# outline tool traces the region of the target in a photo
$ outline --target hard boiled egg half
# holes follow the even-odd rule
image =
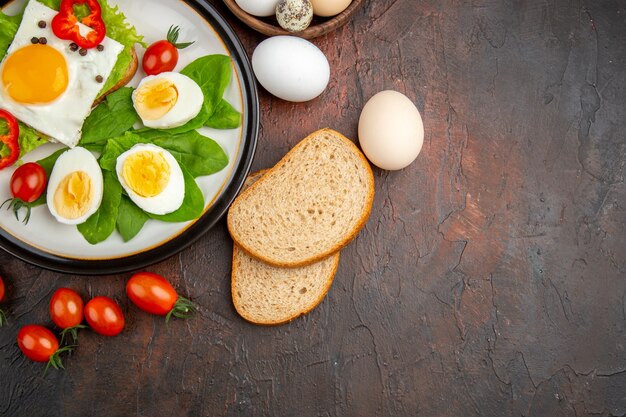
[[[137,144],[117,158],[116,165],[117,176],[123,188],[134,203],[143,210],[149,213],[160,215],[170,213],[178,209],[183,203],[185,192],[184,179],[182,171],[177,161],[170,152],[158,146],[151,144]]]
[[[132,96],[134,107],[145,126],[157,129],[166,129],[180,126],[197,116],[203,106],[204,96],[201,89],[196,82],[181,73],[169,72],[164,72],[159,74],[145,77],[139,84]]]
[[[47,204],[51,213],[59,222],[67,224],[81,224],[99,208],[103,194],[103,178],[101,169],[95,157],[87,149],[76,147],[65,152],[59,156],[54,166],[49,179],[47,191]]]

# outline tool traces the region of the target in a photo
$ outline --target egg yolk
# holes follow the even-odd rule
[[[178,91],[174,83],[165,79],[155,79],[146,82],[140,87],[137,90],[134,97],[134,104],[138,113],[143,120],[158,120],[170,111],[178,101]]]
[[[169,164],[161,152],[144,151],[140,151],[128,156],[124,162],[122,170],[122,176],[128,187],[141,197],[153,197],[161,193],[165,188],[169,182],[171,170]]]
[[[61,95],[66,89],[68,85],[68,70],[66,61],[62,53],[50,46],[41,44],[35,44],[20,48],[7,57],[2,70],[2,84],[10,97],[17,102],[25,104],[42,104],[51,102]]]
[[[75,171],[64,177],[57,188],[54,195],[54,205],[57,212],[61,217],[68,219],[76,219],[84,215],[90,208],[94,193],[91,179],[84,171]]]

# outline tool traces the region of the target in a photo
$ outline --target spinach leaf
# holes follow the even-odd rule
[[[180,166],[183,173],[185,185],[185,194],[183,202],[180,208],[173,212],[163,215],[148,214],[151,218],[167,222],[180,222],[193,220],[199,217],[202,213],[204,209],[204,197],[202,192],[194,179],[183,164]]]
[[[49,178],[55,163],[59,156],[63,153],[69,149],[64,147],[58,150],[46,157],[36,162],[43,167],[46,173],[46,177]]]
[[[84,122],[82,130],[82,137],[79,145],[92,149],[105,146],[108,139],[122,135],[132,127],[140,119],[133,107],[132,96],[133,89],[129,87],[124,87],[107,96],[105,100],[94,109]]]
[[[189,172],[194,178],[200,176],[212,174],[221,170],[228,165],[228,157],[218,143],[212,139],[202,135],[195,130],[183,133],[175,134],[165,131],[147,129],[142,131],[138,131],[137,134],[155,144],[170,151],[180,164],[185,166]]]
[[[147,213],[142,210],[132,202],[128,196],[122,194],[117,219],[117,229],[125,242],[130,240],[137,235],[144,225],[146,221],[150,218]]]
[[[241,124],[241,113],[234,108],[228,101],[222,99],[218,105],[216,110],[212,116],[205,122],[205,126],[217,129],[233,129],[239,127]]]
[[[90,244],[96,244],[101,242],[108,238],[115,229],[116,222],[122,194],[122,188],[115,174],[104,170],[103,175],[104,180],[103,189],[103,198],[98,210],[83,223],[77,226],[79,231]]]
[[[116,168],[117,159],[121,154],[129,149],[136,144],[141,143],[147,143],[145,139],[131,132],[127,132],[122,136],[112,138],[107,141],[99,160],[101,168],[108,171],[115,172]]]
[[[230,82],[232,69],[231,60],[229,56],[217,54],[200,57],[192,62],[179,72],[189,77],[199,85],[204,95],[204,101],[200,113],[194,118],[182,126],[167,130],[173,133],[179,133],[197,129],[203,126],[216,110],[221,100],[226,88]]]

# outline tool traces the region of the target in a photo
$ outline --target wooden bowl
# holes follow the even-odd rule
[[[296,36],[307,39],[311,39],[323,35],[344,25],[363,4],[365,0],[353,0],[347,8],[338,15],[326,18],[315,16],[310,26],[302,32],[290,32],[285,30],[279,26],[275,18],[271,16],[261,18],[251,15],[240,8],[234,0],[224,0],[225,5],[244,23],[253,29],[268,36],[287,35]]]

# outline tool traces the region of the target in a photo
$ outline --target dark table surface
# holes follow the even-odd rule
[[[49,272],[0,253],[0,272],[7,282],[9,325],[0,330],[0,416],[626,416],[626,29],[626,1],[369,0],[345,27],[313,41],[328,57],[332,70],[331,84],[319,98],[304,104],[286,103],[260,91],[261,129],[253,170],[271,166],[305,135],[321,127],[332,127],[355,140],[359,114],[366,100],[381,89],[396,89],[411,98],[423,114],[426,134],[422,153],[410,167],[394,173],[375,169],[376,194],[371,218],[359,236],[344,251],[335,281],[325,300],[310,314],[280,327],[257,327],[242,320],[232,307],[230,291],[231,243],[224,220],[189,248],[149,269],[169,277],[178,289],[200,304],[199,314],[190,320],[169,323],[138,311],[123,294],[128,274],[100,277],[73,276]],[[65,359],[66,370],[42,374],[42,366],[24,359],[14,342],[19,327],[28,323],[51,324],[46,310],[51,294],[61,285],[76,289],[85,297],[107,295],[118,299],[126,313],[127,327],[119,337],[107,338],[83,330],[78,350]],[[230,21],[250,54],[264,37],[243,26],[219,0],[210,1]]]

